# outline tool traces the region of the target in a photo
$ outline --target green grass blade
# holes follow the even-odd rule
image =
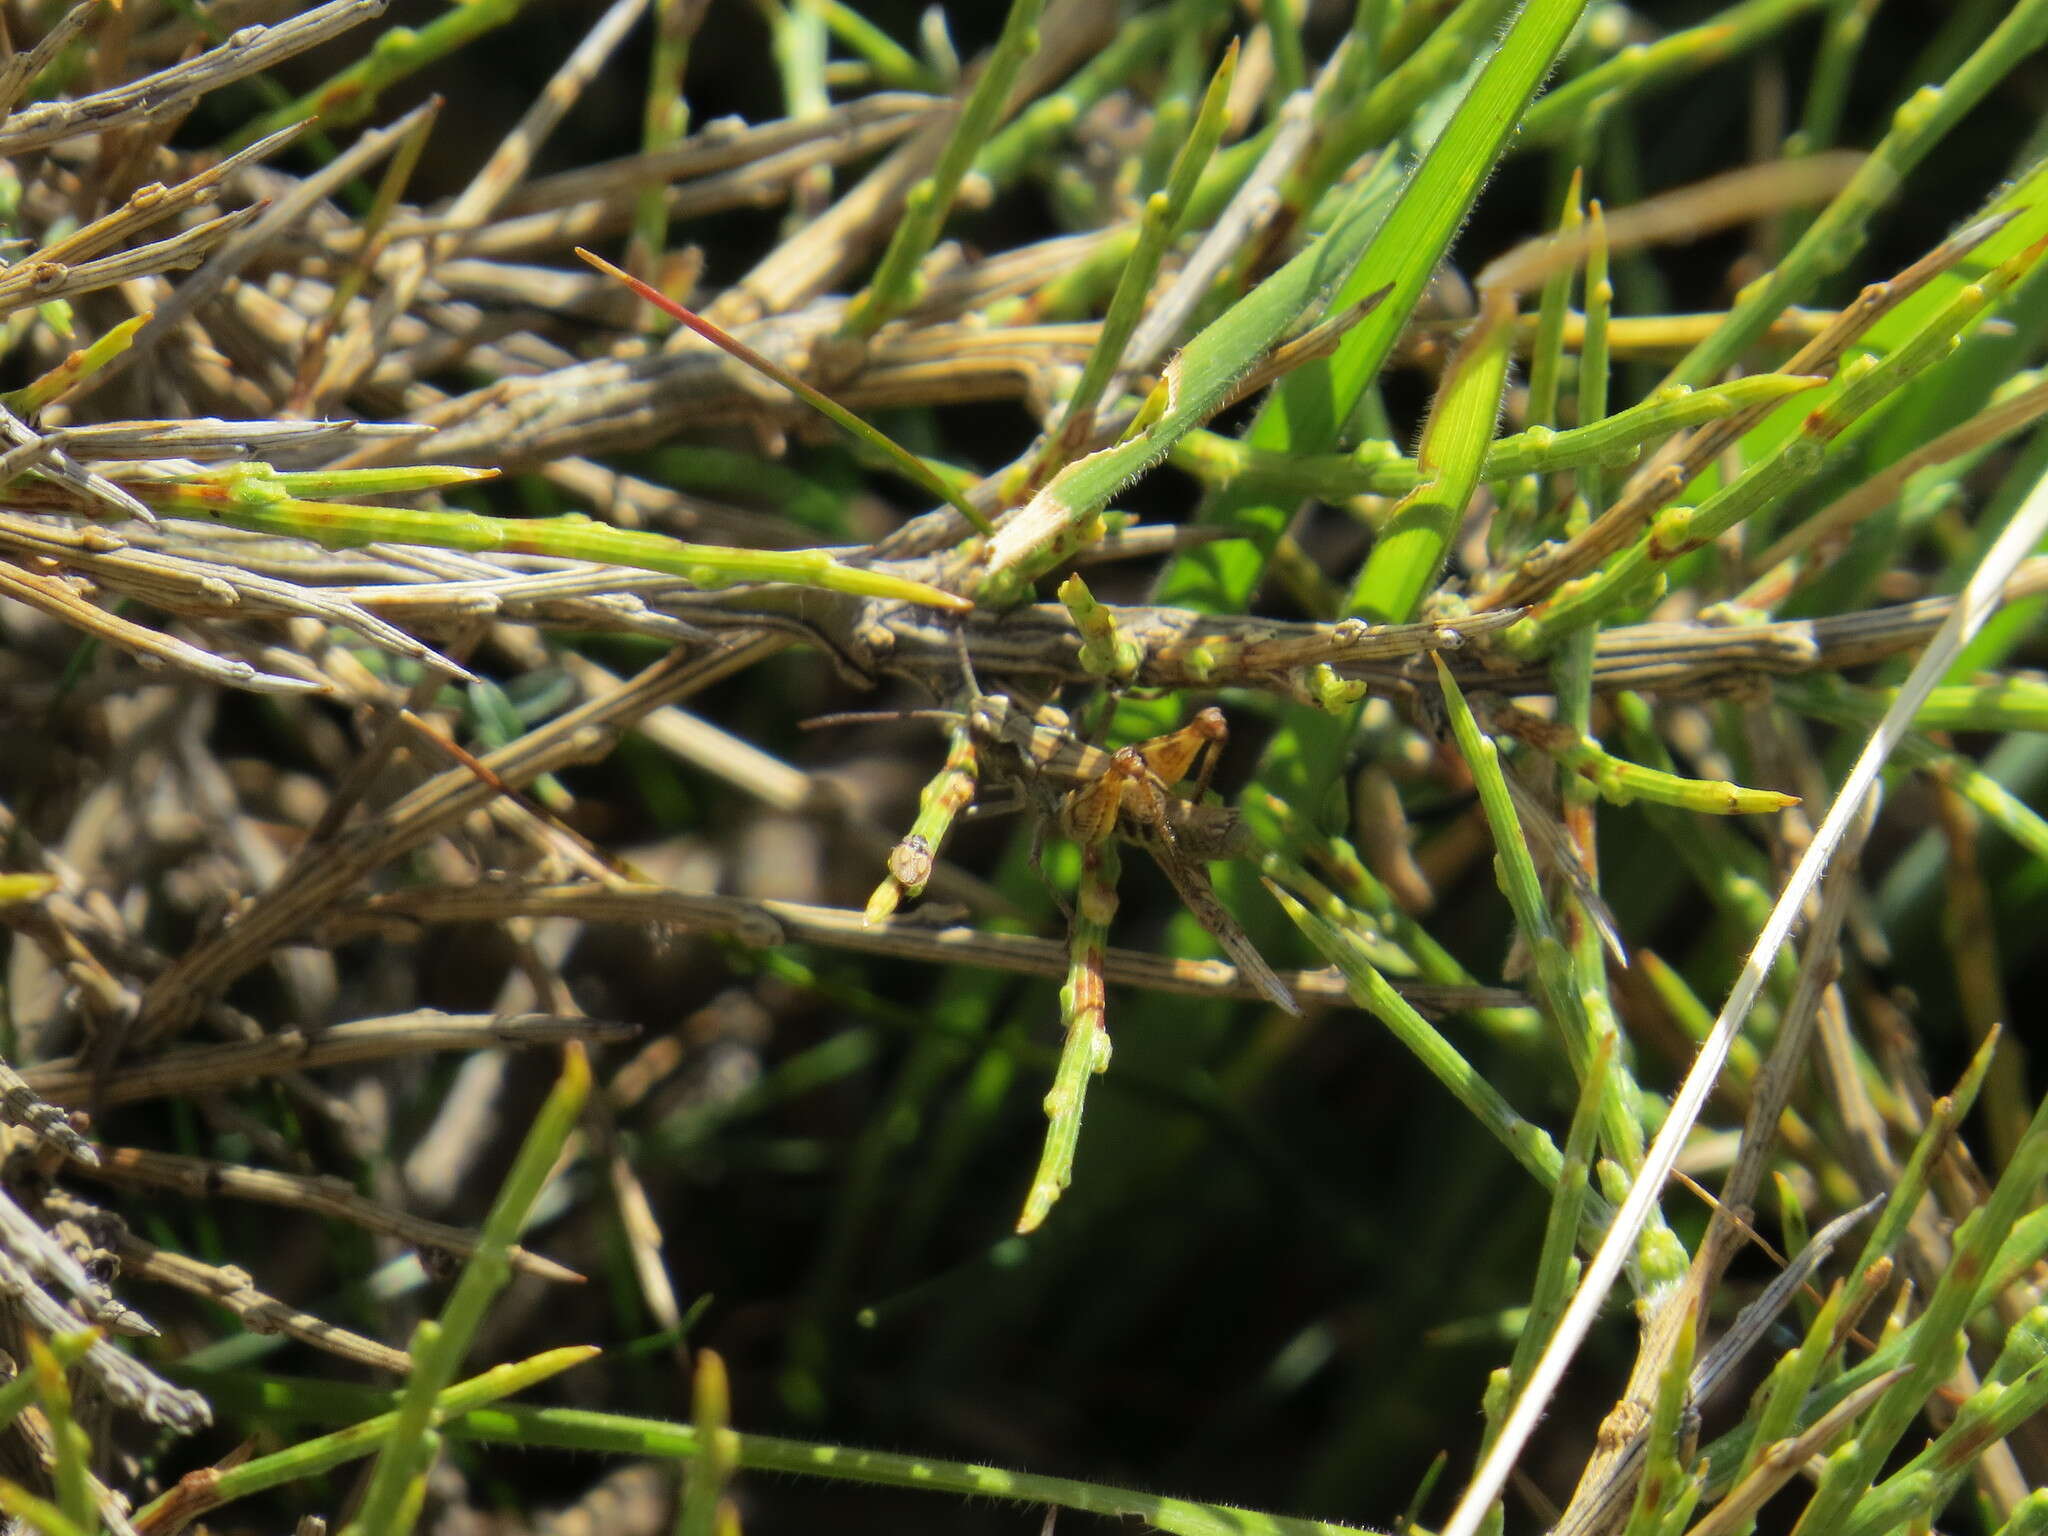
[[[96,1521],[90,1523],[73,1518],[60,1507],[36,1496],[15,1483],[0,1478],[0,1511],[25,1522],[37,1536],[94,1536],[98,1528]]]
[[[148,311],[114,325],[88,345],[67,355],[64,360],[27,385],[0,395],[0,405],[20,416],[32,417],[126,350],[138,331],[153,317],[153,311]]]
[[[685,325],[748,366],[787,389],[919,485],[954,507],[971,525],[983,532],[992,531],[986,517],[956,488],[927,463],[796,374],[742,342],[720,326],[580,246],[575,253],[588,264],[630,288],[639,297]]]
[[[1637,460],[1645,448],[1676,431],[1717,420],[1824,386],[1829,380],[1813,375],[1758,374],[1694,390],[1680,385],[1661,390],[1620,412],[1565,431],[1536,426],[1488,444],[1479,478],[1489,482],[1570,470],[1623,469]],[[1375,438],[1344,454],[1293,454],[1274,451],[1200,430],[1185,437],[1174,451],[1173,463],[1223,488],[1234,487],[1280,495],[1338,500],[1359,495],[1400,496],[1416,488],[1422,477],[1416,461],[1401,455],[1394,444]]]
[[[1546,1131],[1518,1114],[1479,1072],[1383,978],[1355,937],[1313,912],[1274,880],[1265,881],[1268,891],[1323,955],[1342,970],[1354,1001],[1381,1021],[1508,1153],[1546,1189],[1555,1189],[1562,1172],[1563,1158]]]
[[[348,1427],[215,1472],[196,1486],[181,1483],[142,1508],[134,1518],[146,1528],[168,1528],[257,1493],[322,1474],[375,1453],[390,1440],[399,1422],[399,1412],[388,1409],[393,1395],[355,1387],[344,1400],[319,1393],[329,1383],[295,1382],[268,1375],[258,1378],[248,1411],[274,1414],[300,1423],[308,1419],[361,1419]],[[441,1391],[435,1403],[435,1416],[443,1419],[466,1413],[535,1385],[601,1354],[593,1345],[554,1349],[522,1361],[500,1365]],[[202,1377],[210,1394],[223,1384],[210,1377]]]
[[[968,1463],[732,1431],[738,1470],[911,1489],[1146,1522],[1174,1536],[1359,1536],[1364,1528],[1182,1499],[1107,1485]],[[450,1412],[442,1428],[452,1438],[615,1455],[694,1461],[706,1452],[703,1441],[690,1424],[601,1412],[504,1404],[483,1408],[487,1396]],[[389,1403],[389,1394],[334,1382],[235,1375],[209,1379],[209,1391],[223,1406],[276,1414],[292,1404],[295,1417],[345,1421],[364,1417]],[[166,1502],[161,1499],[141,1512],[146,1519]],[[220,1474],[228,1481],[255,1463]],[[342,1433],[355,1436],[366,1424]]]
[[[415,1368],[402,1394],[392,1429],[378,1456],[358,1513],[343,1536],[403,1536],[412,1526],[404,1511],[417,1516],[417,1503],[432,1456],[434,1421],[442,1415],[441,1396],[451,1385],[492,1300],[511,1278],[509,1252],[578,1120],[590,1088],[591,1069],[583,1046],[574,1044],[563,1051],[561,1074],[533,1123],[480,1230],[478,1242],[438,1319],[422,1320],[411,1348]]]
[[[722,1509],[731,1510],[723,1495],[738,1462],[738,1449],[730,1427],[730,1392],[725,1364],[717,1353],[706,1348],[697,1354],[692,1393],[692,1427],[703,1449],[689,1470],[675,1528],[677,1536],[715,1536],[720,1529]]]
[[[1496,874],[1531,952],[1539,988],[1553,1022],[1560,1031],[1576,1077],[1582,1082],[1590,1069],[1596,1047],[1593,1025],[1573,978],[1568,953],[1554,930],[1531,853],[1502,773],[1495,744],[1480,729],[1447,666],[1435,660],[1453,734],[1471,772],[1496,847]],[[1643,1127],[1630,1107],[1637,1094],[1626,1073],[1616,1067],[1614,1087],[1602,1111],[1602,1134],[1610,1155],[1630,1173],[1640,1166],[1644,1150]]]
[[[1115,90],[1125,87],[1137,72],[1149,66],[1174,36],[1174,12],[1167,7],[1128,18],[1112,41],[1056,89],[1037,98],[991,136],[974,163],[973,172],[996,188],[1009,187],[1052,152],[1087,110]]]
[[[1583,7],[1574,0],[1535,0],[1520,12],[1491,48],[1476,76],[1448,112],[1426,118],[1419,162],[1398,188],[1376,184],[1396,166],[1397,156],[1385,155],[1365,180],[1389,205],[1369,230],[1371,242],[1329,299],[1329,309],[1340,310],[1391,281],[1390,297],[1351,330],[1330,357],[1309,361],[1278,386],[1249,433],[1255,446],[1286,453],[1329,452],[1383,362],[1529,100],[1554,62]],[[1200,521],[1249,534],[1253,544],[1217,542],[1184,552],[1172,563],[1161,583],[1160,600],[1217,611],[1242,609],[1292,508],[1257,497],[1213,497]]]
[[[877,85],[889,88],[932,91],[945,89],[934,72],[845,0],[793,0],[800,7],[820,13],[828,29],[845,46],[858,55],[873,73]]]
[[[98,1518],[90,1485],[90,1469],[93,1453],[90,1437],[73,1412],[73,1396],[63,1360],[41,1337],[26,1333],[28,1375],[34,1379],[37,1398],[46,1420],[53,1466],[51,1473],[61,1514],[79,1527],[90,1529]]]
[[[653,38],[642,110],[641,151],[648,154],[670,147],[684,138],[690,118],[683,86],[693,35],[703,16],[703,6],[691,0],[653,0]],[[635,201],[627,258],[628,265],[657,274],[663,273],[668,219],[663,187],[658,184],[642,188]]]
[[[382,92],[487,32],[515,20],[527,0],[470,0],[450,7],[421,27],[395,26],[383,29],[369,53],[315,88],[244,126],[228,140],[225,149],[231,153],[279,130],[308,119],[318,119],[323,128],[331,129],[362,121],[372,113]]]
[[[1431,589],[1480,477],[1499,417],[1515,317],[1513,294],[1497,292],[1486,295],[1481,314],[1453,357],[1426,423],[1416,459],[1422,482],[1395,507],[1351,593],[1346,611],[1380,622],[1404,622]]]
[[[864,909],[864,922],[876,923],[896,910],[904,898],[914,899],[923,893],[935,861],[960,813],[972,802],[978,785],[979,755],[975,734],[964,719],[950,734],[948,755],[938,774],[921,790],[918,813],[910,832],[891,851],[888,873],[871,895]]]
[[[1239,379],[1330,291],[1350,270],[1379,216],[1379,188],[1368,178],[1335,225],[1189,341],[1167,367],[1155,397],[1159,412],[1119,443],[1071,463],[1002,526],[988,544],[984,590],[1017,595],[1023,581],[1040,573],[1060,548],[1062,540],[1098,515],[1114,493],[1163,458],[1179,438],[1207,421],[1220,408]]]
[[[1624,805],[1645,801],[1711,815],[1765,814],[1799,804],[1799,797],[1777,791],[1746,788],[1729,782],[1688,778],[1613,756],[1569,726],[1511,707],[1494,711],[1491,718],[1496,728],[1552,758],[1559,766],[1611,804]]]
[[[1547,93],[1526,113],[1517,149],[1553,148],[1573,140],[1588,113],[1608,110],[1631,94],[1706,68],[1744,50],[1762,45],[1805,13],[1818,9],[1828,0],[1746,0],[1688,29],[1673,32],[1648,44],[1630,44],[1606,62]]]
[[[1646,536],[1626,550],[1596,576],[1565,588],[1522,625],[1509,644],[1538,653],[1575,627],[1599,622],[1642,601],[1657,588],[1674,561],[1701,548],[1820,473],[1832,446],[1860,418],[1951,351],[1960,335],[1988,312],[2005,290],[2034,264],[2048,240],[2004,260],[1977,282],[1965,284],[1913,335],[1881,359],[1863,353],[1844,364],[1831,391],[1799,420],[1797,434],[1697,507],[1672,507],[1654,517]]]
[[[2030,1207],[2041,1179],[2048,1174],[2048,1100],[2043,1101],[1989,1199],[1966,1219],[1956,1236],[1953,1260],[1904,1337],[1901,1357],[1888,1363],[1907,1366],[1907,1374],[1881,1397],[1859,1429],[1852,1454],[1831,1465],[1794,1531],[1794,1536],[1812,1536],[1821,1531],[1843,1531],[1849,1536],[1877,1536],[1902,1516],[1892,1507],[1898,1488],[1872,1486],[1878,1469],[1921,1411],[1928,1397],[1948,1380],[1966,1347],[1963,1325],[1982,1302],[1980,1291],[1991,1261],[2021,1213]],[[2037,1411],[2048,1404],[2048,1365],[2036,1361],[2025,1386],[2008,1391],[2002,1385],[1978,1411],[1999,1407]],[[1932,1463],[1943,1474],[1910,1491],[1904,1510],[1935,1510],[1965,1470],[1945,1449]],[[1928,1468],[1916,1463],[1904,1470],[1926,1472]],[[1994,1436],[2008,1431],[1992,1425]]]
[[[1569,1300],[1577,1274],[1576,1244],[1583,1227],[1597,1145],[1596,1131],[1619,1036],[1605,1033],[1598,1039],[1590,1069],[1581,1085],[1547,1219],[1543,1245],[1523,1327],[1509,1368],[1507,1401],[1516,1397]]]

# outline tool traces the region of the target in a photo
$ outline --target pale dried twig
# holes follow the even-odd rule
[[[22,1076],[39,1095],[58,1103],[113,1105],[230,1088],[258,1078],[322,1067],[396,1058],[428,1052],[559,1044],[571,1040],[609,1040],[630,1037],[635,1026],[578,1018],[547,1016],[448,1015],[425,1009],[412,1014],[350,1022],[312,1033],[289,1029],[252,1041],[184,1048],[116,1067],[101,1078],[81,1059],[64,1059],[36,1064]]]
[[[114,1403],[138,1413],[142,1418],[180,1433],[191,1433],[211,1422],[211,1409],[201,1394],[166,1383],[129,1354],[100,1339],[89,1346],[81,1365]],[[78,1332],[79,1319],[48,1295],[29,1272],[4,1246],[0,1246],[0,1294],[23,1313],[32,1325],[48,1335]]]
[[[304,180],[287,196],[266,207],[260,203],[242,212],[228,239],[218,241],[204,268],[160,302],[129,348],[96,374],[90,384],[100,387],[149,354],[156,345],[212,299],[256,256],[303,220],[328,196],[393,150],[421,120],[432,115],[433,104],[429,102],[388,127],[366,133],[324,168]],[[250,146],[239,158],[269,153],[297,136],[300,130],[296,127],[281,130]]]
[[[640,883],[529,885],[497,880],[466,887],[418,888],[348,903],[322,921],[320,933],[335,940],[369,931],[402,936],[413,923],[495,921],[511,916],[555,916],[724,934],[757,949],[799,943],[1046,977],[1064,976],[1067,964],[1066,946],[1059,941],[901,917],[869,922],[859,911],[784,901],[690,893]],[[1227,961],[1186,959],[1108,947],[1103,972],[1111,982],[1181,995],[1253,998],[1263,995]],[[1392,984],[1426,1011],[1526,1005],[1525,995],[1510,988],[1441,986],[1396,977]],[[1284,985],[1307,1001],[1349,1005],[1342,974],[1327,970],[1280,972]]]
[[[308,1176],[132,1147],[105,1147],[92,1175],[106,1182],[173,1190],[199,1200],[222,1195],[334,1218],[433,1252],[468,1257],[476,1251],[477,1235],[472,1231],[413,1215],[361,1195],[347,1180],[329,1176]],[[574,1270],[515,1245],[507,1253],[515,1269],[555,1282],[581,1283],[583,1277]],[[554,1021],[559,1039],[618,1037],[621,1027],[587,1020],[579,1033],[565,1019]],[[496,1019],[492,1031],[503,1042],[509,1024],[530,1033],[530,1021]],[[430,1026],[444,1031],[456,1020]]]
[[[647,711],[746,666],[787,643],[783,636],[747,636],[727,641],[696,657],[679,654],[662,660],[613,693],[585,702],[483,760],[493,778],[481,780],[466,768],[452,769],[417,789],[382,814],[321,849],[317,859],[299,861],[230,925],[186,952],[150,984],[137,1025],[142,1044],[180,1030],[215,991],[248,969],[378,868],[499,795],[504,785],[520,786],[543,773],[603,754],[615,736]]]
[[[133,1234],[121,1219],[61,1191],[52,1191],[43,1198],[43,1214],[57,1221],[74,1223],[97,1238],[126,1274],[202,1296],[232,1312],[244,1328],[253,1335],[283,1334],[339,1357],[402,1376],[411,1368],[409,1355],[286,1304],[256,1288],[251,1275],[236,1266],[218,1266],[168,1251]]]
[[[411,1357],[404,1351],[385,1345],[283,1302],[257,1288],[250,1274],[236,1266],[216,1266],[160,1247],[125,1231],[113,1250],[126,1272],[142,1279],[198,1295],[226,1309],[248,1333],[258,1335],[282,1334],[342,1359],[402,1377],[411,1369]]]
[[[86,133],[101,133],[158,118],[222,85],[267,69],[382,14],[387,0],[333,0],[276,26],[251,26],[234,33],[223,44],[188,60],[114,88],[71,101],[39,103],[0,121],[0,155],[14,156]]]
[[[298,693],[319,690],[319,685],[303,679],[264,672],[244,661],[222,658],[170,636],[102,610],[76,594],[61,578],[35,576],[0,562],[0,594],[47,613],[73,627],[144,658],[172,666],[218,685],[271,693]]]

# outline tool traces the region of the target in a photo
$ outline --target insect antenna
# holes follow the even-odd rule
[[[857,724],[880,723],[910,720],[930,720],[949,725],[956,724],[964,717],[960,711],[935,708],[907,708],[893,710],[853,711],[830,713],[808,718],[798,723],[801,730],[813,730]]]
[[[970,650],[967,643],[964,623],[953,631],[954,640],[967,697],[972,700],[984,696],[973,666]]]

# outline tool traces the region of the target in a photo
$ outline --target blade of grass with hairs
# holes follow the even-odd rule
[[[1179,438],[1207,421],[1224,404],[1237,380],[1279,341],[1284,331],[1334,287],[1344,293],[1344,281],[1379,222],[1387,187],[1369,178],[1355,193],[1344,215],[1330,230],[1189,341],[1166,368],[1147,408],[1122,442],[1070,463],[1004,523],[987,545],[982,591],[991,600],[1015,599],[1026,583],[1057,559],[1063,538],[1088,539],[1090,526],[1117,490],[1165,456]]]
[[[1443,104],[1422,119],[1412,141],[1387,146],[1350,195],[1357,199],[1369,188],[1379,200],[1355,265],[1330,298],[1332,308],[1346,306],[1391,282],[1389,297],[1349,330],[1330,357],[1310,360],[1278,384],[1243,437],[1258,448],[1297,453],[1332,451],[1387,356],[1506,140],[1504,129],[1535,91],[1579,17],[1577,4],[1529,4],[1506,26],[1475,71],[1458,81],[1464,59],[1435,61],[1447,72],[1434,86]],[[1157,587],[1159,601],[1215,612],[1237,612],[1247,606],[1271,548],[1295,511],[1293,502],[1234,488],[1205,498],[1200,524],[1228,529],[1243,537],[1186,551],[1169,564]],[[1316,803],[1333,780],[1350,734],[1348,717],[1297,713],[1270,742],[1253,786],[1302,804]],[[1156,713],[1126,701],[1120,729],[1156,728]],[[1487,407],[1485,430],[1465,435],[1478,453],[1493,434],[1493,407]],[[1400,84],[1408,90],[1424,78],[1419,70]]]
[[[1257,446],[1299,452],[1333,449],[1337,432],[1384,359],[1507,138],[1506,128],[1535,89],[1578,17],[1578,4],[1530,5],[1513,21],[1420,155],[1412,173],[1396,190],[1397,156],[1386,154],[1362,183],[1389,199],[1359,233],[1367,242],[1328,301],[1332,309],[1353,305],[1391,277],[1394,285],[1389,298],[1349,332],[1330,359],[1311,361],[1277,389],[1246,437]],[[1160,585],[1161,599],[1227,612],[1243,608],[1263,559],[1256,546],[1209,546],[1174,561]],[[1254,533],[1255,541],[1275,537],[1291,511],[1259,497],[1229,495],[1211,498],[1201,520]]]
[[[1551,239],[1526,243],[1490,264],[1478,278],[1480,315],[1461,340],[1425,424],[1417,463],[1422,482],[1390,513],[1352,590],[1350,610],[1394,622],[1410,616],[1435,579],[1481,475],[1499,416],[1518,295],[1576,267],[1589,254],[1591,237],[1583,223],[1574,220]],[[1756,203],[1811,201],[1841,182],[1845,166],[1838,160],[1825,164],[1808,161],[1750,168],[1694,189],[1607,215],[1601,233],[1609,248],[1625,250],[1753,216]]]

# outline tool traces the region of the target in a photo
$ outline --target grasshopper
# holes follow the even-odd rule
[[[1181,898],[1248,980],[1275,1005],[1298,1015],[1300,1006],[1218,898],[1204,867],[1208,861],[1252,854],[1251,841],[1234,811],[1202,800],[1228,730],[1220,709],[1206,708],[1178,729],[1108,752],[1076,736],[1065,713],[1049,705],[1029,712],[1009,698],[971,688],[959,711],[945,714],[954,726],[946,765],[925,791],[916,825],[890,854],[889,873],[867,905],[871,922],[923,888],[950,825],[975,799],[983,777],[996,778],[1037,813],[1040,836],[1050,827],[1080,845],[1083,865],[1069,917],[1069,975],[1061,993],[1065,1043],[1045,1107],[1051,1127],[1018,1225],[1020,1233],[1039,1226],[1070,1179],[1087,1080],[1107,1067],[1110,1055],[1103,967],[1108,928],[1117,908],[1118,842],[1136,843],[1150,854]]]
[[[1298,1004],[1220,901],[1203,867],[1207,861],[1247,853],[1248,841],[1234,811],[1202,803],[1208,782],[1229,730],[1220,710],[1209,706],[1179,729],[1107,753],[1078,740],[1063,722],[1041,712],[1026,719],[1007,699],[978,699],[969,724],[987,740],[1018,755],[1024,788],[1044,804],[1046,784],[1067,786],[1051,807],[1053,825],[1087,852],[1117,837],[1144,847],[1186,905],[1249,981],[1277,1006],[1298,1015]],[[1192,790],[1184,795],[1175,788],[1192,775]]]
[[[996,777],[1039,814],[1041,830],[1049,826],[1089,851],[1114,838],[1146,848],[1181,898],[1243,974],[1275,1005],[1298,1015],[1300,1007],[1217,897],[1202,865],[1217,859],[1245,856],[1253,850],[1235,812],[1201,801],[1229,728],[1220,710],[1205,707],[1193,720],[1173,731],[1112,751],[1089,745],[1073,732],[1065,712],[1048,705],[1029,712],[1004,695],[973,694],[963,704],[947,764],[928,790],[918,824],[890,855],[889,876],[868,906],[871,920],[894,908],[901,895],[921,892],[952,818],[973,801],[982,774]],[[1192,788],[1184,794],[1176,788],[1193,774]]]

